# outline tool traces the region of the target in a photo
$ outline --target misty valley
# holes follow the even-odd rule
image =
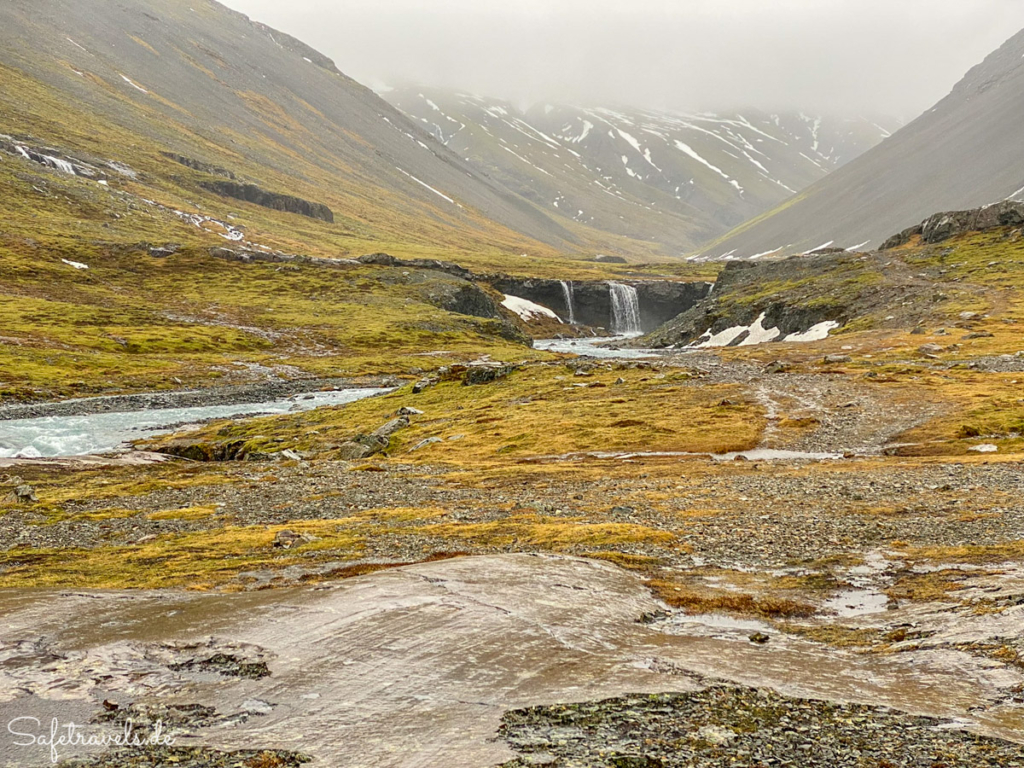
[[[613,3],[395,4],[189,0],[4,0],[0,15],[0,766],[80,768],[428,768],[918,768],[1024,768],[1024,123],[1024,11],[984,0],[985,13],[933,2],[926,13],[866,1],[856,11],[878,31],[878,61],[870,61],[850,8],[732,1],[676,9],[643,0],[628,14]]]

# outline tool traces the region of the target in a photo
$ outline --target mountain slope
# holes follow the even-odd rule
[[[759,219],[742,226],[703,251],[705,256],[718,257],[730,254],[741,258],[778,248],[797,252],[811,249],[829,241],[845,247],[879,245],[887,236],[914,224],[937,211],[974,208],[1024,193],[1024,37],[1022,30],[972,71],[939,104],[872,150]]]
[[[468,164],[423,134],[407,119],[372,92],[339,73],[330,60],[305,45],[209,0],[139,0],[127,3],[86,0],[8,0],[0,5],[1,133],[137,166],[177,187],[184,169],[161,156],[165,152],[190,161],[192,170],[218,168],[273,191],[317,201],[338,214],[334,227],[320,230],[333,248],[346,245],[342,238],[427,245],[441,242],[519,250],[539,240],[558,248],[572,248],[577,236],[547,215],[476,173]],[[210,200],[193,179],[185,184],[191,194],[172,203]]]
[[[621,109],[592,109],[545,105],[523,112],[508,102],[437,89],[409,88],[386,92],[384,96],[435,136],[437,140],[495,180],[553,214],[596,231],[655,243],[671,254],[689,250],[764,211],[874,146],[898,126],[893,120],[841,119],[791,113],[767,114],[754,111],[727,115],[685,115]]]

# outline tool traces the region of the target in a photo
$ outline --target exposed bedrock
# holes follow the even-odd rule
[[[225,180],[201,182],[202,187],[217,194],[248,202],[267,208],[301,215],[331,223],[335,222],[333,212],[325,205],[282,194],[267,191],[256,185]]]
[[[1018,227],[1024,224],[1024,203],[1005,201],[991,206],[969,210],[938,213],[930,217],[918,225],[909,228],[893,236],[882,245],[881,250],[889,250],[909,243],[915,236],[920,236],[923,243],[933,244],[973,231],[984,231],[1001,227]]]
[[[830,322],[842,325],[856,312],[857,294],[848,284],[841,283],[832,291],[829,286],[811,290],[814,278],[832,273],[845,262],[853,262],[853,256],[821,255],[790,259],[768,263],[737,261],[728,263],[721,273],[712,293],[635,343],[641,346],[661,347],[689,345],[708,335],[714,335],[731,328],[758,326],[766,330],[777,329],[774,339],[780,340],[791,334],[802,334],[821,323]],[[750,334],[740,334],[729,341],[729,345],[743,343]]]
[[[520,297],[553,310],[566,322],[571,316],[577,324],[613,330],[615,323],[611,284],[603,281],[565,281],[511,277],[500,275],[488,278],[491,285],[502,293]],[[688,283],[664,281],[623,281],[623,284],[635,288],[638,299],[641,330],[649,332],[691,308],[707,296],[712,288],[712,283]],[[568,306],[571,299],[573,307]]]

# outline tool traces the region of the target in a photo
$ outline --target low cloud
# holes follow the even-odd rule
[[[886,114],[910,119],[942,98],[966,71],[1024,26],[1024,4],[1016,0],[779,0],[631,0],[557,1],[437,0],[427,3],[411,0],[227,0],[232,7],[301,38],[333,57],[344,72],[369,85],[414,83],[460,89],[505,98],[524,105],[542,101],[628,105],[688,111],[753,107]]]

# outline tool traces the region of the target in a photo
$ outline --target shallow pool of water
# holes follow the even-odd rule
[[[310,410],[318,407],[343,405],[390,390],[376,388],[357,388],[304,394],[261,403],[244,403],[199,407],[155,409],[129,412],[107,412],[85,415],[44,417],[18,420],[0,421],[0,458],[31,458],[77,456],[111,452],[126,448],[129,442],[176,430],[183,425],[197,424],[208,420],[243,415],[269,415]]]

